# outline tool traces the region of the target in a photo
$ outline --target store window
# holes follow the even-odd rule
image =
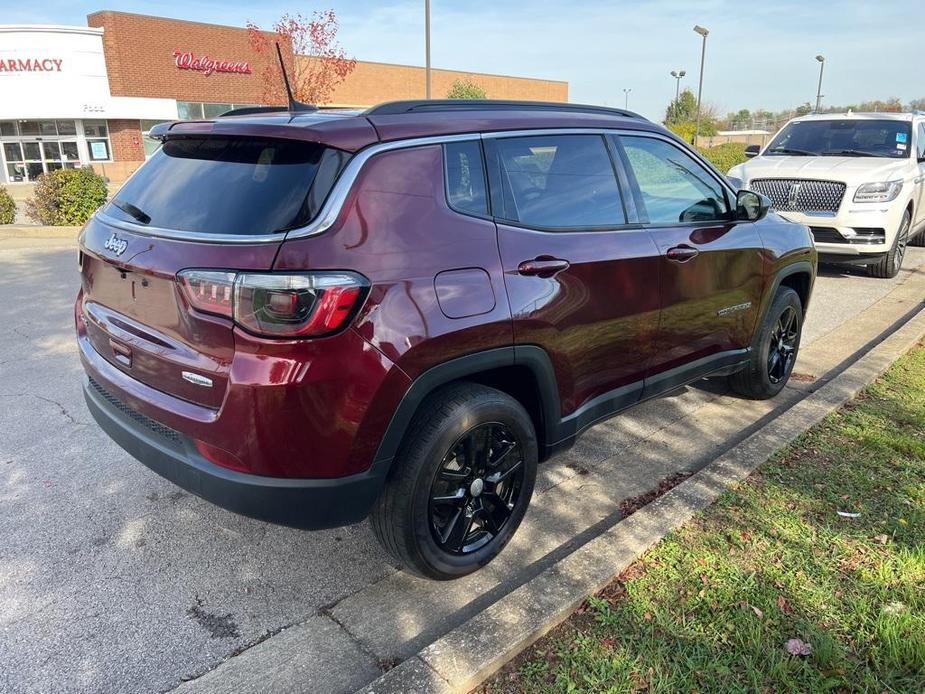
[[[213,103],[197,102],[190,102],[178,101],[177,104],[179,120],[192,120],[213,119],[233,109],[249,107],[253,107],[254,104]]]
[[[152,120],[141,120],[142,141],[146,158],[147,158],[154,154],[161,146],[161,142],[150,138],[150,130],[162,121]]]
[[[84,134],[87,139],[87,146],[90,161],[107,161],[111,160],[111,150],[107,124],[105,120],[84,120],[83,123]]]

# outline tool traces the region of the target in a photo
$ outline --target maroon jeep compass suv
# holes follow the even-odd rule
[[[306,529],[354,523],[368,516],[384,547],[410,570],[436,579],[461,576],[487,563],[505,546],[526,513],[539,462],[571,444],[583,430],[619,411],[704,377],[728,376],[734,390],[748,398],[768,398],[779,392],[790,377],[815,276],[816,256],[808,229],[769,212],[767,198],[736,190],[692,149],[661,127],[626,111],[564,104],[429,101],[388,103],[360,113],[250,109],[208,121],[162,124],[151,131],[163,145],[89,222],[79,238],[82,285],[74,310],[88,407],[102,428],[135,458],[186,490],[240,514]]]

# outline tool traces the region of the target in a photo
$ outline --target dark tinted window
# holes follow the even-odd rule
[[[155,227],[194,232],[239,235],[265,234],[291,228],[310,221],[312,211],[308,202],[308,194],[322,159],[324,148],[316,144],[282,140],[218,137],[170,139],[119,190],[106,211],[117,217]]]
[[[483,215],[488,213],[485,177],[480,144],[476,142],[462,142],[445,144],[445,158],[448,200],[451,207],[461,212]]]
[[[775,156],[869,156],[898,158],[907,157],[911,150],[911,127],[908,121],[893,120],[845,119],[836,120],[812,120],[791,122],[775,137],[763,154]]]
[[[650,224],[673,224],[720,220],[728,218],[728,207],[722,186],[709,174],[705,168],[676,146],[659,139],[644,137],[621,137],[622,144],[639,188],[643,204]]]
[[[603,137],[595,135],[556,135],[518,138],[500,138],[495,141],[500,162],[503,210],[497,215],[531,226],[546,228],[573,228],[620,225],[627,223],[614,170]]]

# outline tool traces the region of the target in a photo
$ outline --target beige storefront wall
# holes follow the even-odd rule
[[[422,67],[363,61],[357,61],[356,68],[336,89],[333,97],[327,106],[365,107],[388,101],[407,99],[423,99],[425,95],[425,71]],[[466,80],[479,85],[484,89],[488,98],[564,102],[568,100],[568,82],[490,74],[437,69],[432,69],[432,98],[444,98],[456,80]],[[307,57],[297,55],[297,60],[312,60]]]

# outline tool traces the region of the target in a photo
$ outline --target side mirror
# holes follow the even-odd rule
[[[770,209],[771,205],[770,199],[760,194],[747,190],[738,190],[736,201],[736,219],[743,221],[757,221],[764,218]]]
[[[748,158],[752,158],[756,156],[760,153],[760,146],[755,144],[751,144],[746,146],[744,154]]]

